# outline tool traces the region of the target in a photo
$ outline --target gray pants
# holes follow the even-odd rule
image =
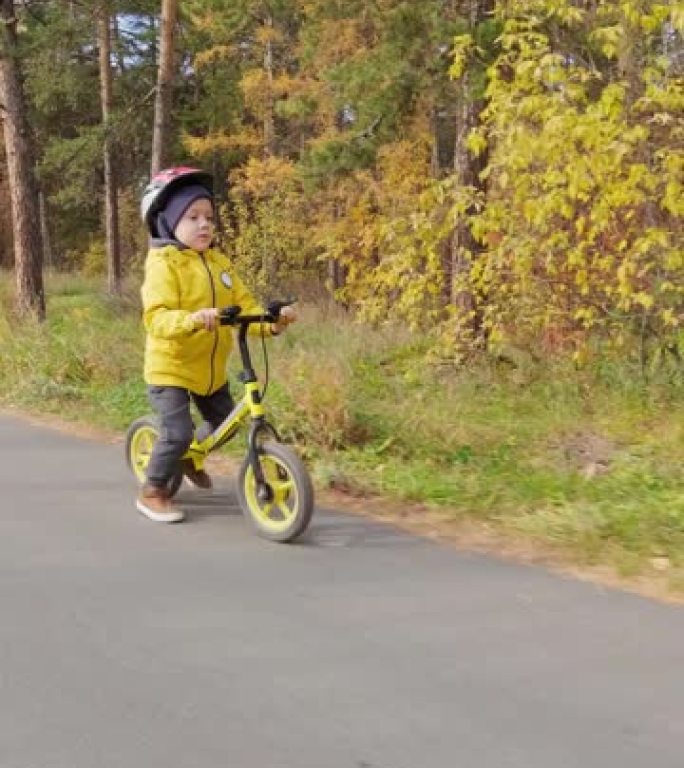
[[[148,386],[148,397],[152,406],[160,418],[161,429],[159,438],[154,446],[147,471],[147,480],[150,485],[164,487],[177,470],[178,463],[187,450],[192,441],[195,432],[190,410],[191,398],[204,420],[197,432],[198,439],[203,439],[219,426],[235,406],[227,384],[206,397],[189,392],[183,388],[164,386]]]

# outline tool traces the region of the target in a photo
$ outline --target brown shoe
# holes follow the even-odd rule
[[[192,459],[185,459],[182,463],[183,472],[186,479],[190,485],[198,489],[209,490],[213,488],[213,484],[211,478],[205,470],[196,468]]]
[[[185,517],[183,512],[173,505],[165,488],[158,487],[147,484],[141,490],[136,503],[137,509],[148,518],[156,522],[172,523],[182,521]]]

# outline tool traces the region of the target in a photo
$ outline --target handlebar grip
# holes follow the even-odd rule
[[[236,305],[220,308],[218,312],[219,321],[221,325],[236,325],[242,322],[250,323],[265,322],[276,322],[280,316],[281,311],[284,307],[292,305],[297,301],[296,297],[291,297],[285,300],[275,300],[268,303],[265,313],[261,315],[245,316],[241,316],[242,308]]]
[[[231,325],[241,313],[241,308],[238,304],[222,308],[218,312],[221,325]]]
[[[280,315],[281,310],[285,307],[293,304],[297,301],[297,297],[290,297],[283,300],[274,300],[269,302],[267,306],[267,310],[268,314],[273,316],[277,320]]]

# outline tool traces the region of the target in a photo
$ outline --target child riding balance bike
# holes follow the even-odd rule
[[[146,339],[144,373],[149,400],[157,416],[138,419],[129,427],[126,442],[127,462],[142,486],[135,507],[150,520],[169,523],[184,520],[184,513],[172,501],[184,478],[198,488],[211,488],[213,482],[204,469],[204,458],[232,438],[243,424],[250,422],[247,454],[239,471],[237,493],[243,512],[259,534],[275,541],[293,541],[308,527],[313,511],[313,489],[309,475],[295,451],[280,442],[277,431],[267,420],[262,401],[265,389],[261,389],[251,362],[247,334],[264,337],[280,335],[297,317],[291,301],[277,301],[262,309],[244,285],[226,256],[213,246],[214,224],[213,181],[211,175],[197,169],[180,167],[163,171],[152,178],[143,195],[141,213],[152,238],[141,291]],[[236,405],[228,389],[226,368],[233,341],[233,328],[237,328],[242,370],[239,377],[244,385],[244,396]],[[193,402],[204,419],[196,435],[190,409]]]

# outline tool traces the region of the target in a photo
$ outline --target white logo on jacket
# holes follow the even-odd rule
[[[221,281],[226,288],[231,288],[232,286],[232,281],[230,276],[227,272],[223,271],[220,276]]]

